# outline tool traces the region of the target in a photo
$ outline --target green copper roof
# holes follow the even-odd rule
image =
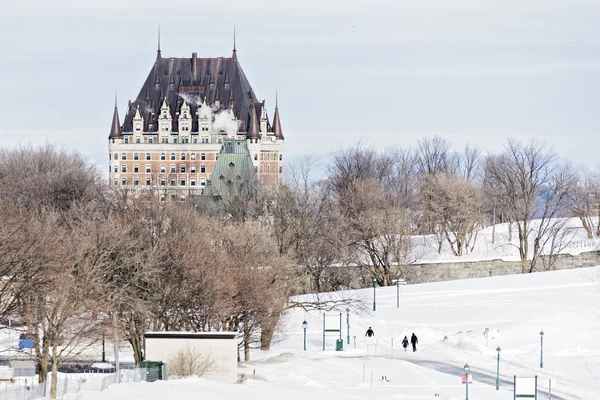
[[[231,195],[239,194],[245,188],[255,182],[256,178],[256,172],[245,140],[226,140],[223,144],[210,179],[204,191],[204,195],[215,197],[227,197]]]

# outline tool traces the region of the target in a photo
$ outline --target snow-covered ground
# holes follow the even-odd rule
[[[518,238],[518,229],[516,225],[512,224],[512,234],[509,234],[509,223],[502,223],[479,230],[475,239],[471,241],[471,245],[467,254],[460,257],[454,256],[446,240],[444,238],[441,253],[437,253],[438,245],[435,235],[417,236],[413,237],[413,247],[411,257],[419,263],[455,262],[500,259],[507,261],[519,261]],[[542,254],[557,253],[577,255],[582,252],[592,251],[600,249],[600,239],[589,239],[579,218],[566,218],[565,223],[565,228],[559,236],[558,244],[553,251],[548,243],[542,250]],[[533,251],[539,220],[534,220],[530,222],[533,231],[529,236],[529,244],[530,256]]]
[[[327,340],[327,351],[322,351],[322,316],[317,312],[290,311],[282,322],[282,332],[270,351],[252,351],[253,361],[241,364],[238,371],[248,378],[244,384],[227,384],[208,381],[200,378],[149,383],[126,383],[112,386],[102,392],[82,392],[72,397],[82,400],[170,399],[175,400],[202,398],[216,400],[237,398],[301,400],[362,399],[465,399],[465,386],[460,382],[464,363],[471,365],[474,383],[469,386],[469,400],[507,400],[512,398],[512,376],[539,376],[539,390],[546,392],[551,378],[553,399],[584,400],[597,399],[600,387],[600,267],[405,286],[400,287],[400,307],[396,308],[396,287],[377,288],[377,311],[360,315],[350,314],[351,345],[347,345],[346,318],[343,314],[344,351],[335,351],[334,337]],[[373,326],[377,340],[377,354],[368,355],[364,334],[368,326]],[[418,352],[404,351],[400,346],[401,339],[413,332],[419,337]],[[346,293],[372,304],[373,289],[364,289]],[[501,390],[495,391],[497,346],[502,348],[500,366]],[[540,368],[540,330],[545,332],[543,348],[544,368]],[[302,322],[307,319],[307,351],[303,351],[303,335]],[[487,341],[484,335],[486,327],[490,332]],[[540,400],[549,397],[540,393]]]

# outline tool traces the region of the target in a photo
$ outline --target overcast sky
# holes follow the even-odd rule
[[[189,57],[194,50],[201,57],[230,57],[236,25],[238,57],[257,96],[266,100],[271,115],[277,90],[288,159],[313,154],[324,155],[363,139],[379,149],[412,145],[420,136],[437,134],[450,140],[458,151],[468,142],[487,151],[500,151],[507,138],[542,138],[573,163],[596,167],[600,144],[600,0],[305,0],[200,1],[194,0],[149,1],[133,0],[29,1],[3,5],[0,13],[1,37],[0,141],[4,145],[51,142],[83,152],[103,167],[108,164],[107,148],[115,88],[122,118],[128,100],[134,100],[156,57],[157,25],[161,26],[162,57]]]

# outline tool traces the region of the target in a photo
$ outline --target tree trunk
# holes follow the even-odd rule
[[[52,358],[51,379],[50,396],[50,400],[56,400],[57,396],[58,374],[57,351],[57,347],[55,343],[52,349]]]
[[[244,361],[249,361],[250,359],[250,344],[251,334],[250,330],[247,325],[248,324],[244,324],[243,333],[244,353]]]
[[[272,341],[277,323],[278,323],[279,315],[275,315],[265,321],[261,327],[261,336],[260,338],[261,350],[270,350],[271,341]]]

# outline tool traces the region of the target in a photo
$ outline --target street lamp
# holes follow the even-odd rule
[[[350,330],[349,317],[349,313],[350,309],[348,308],[346,309],[347,315],[347,343],[349,346],[350,342]]]
[[[377,281],[375,275],[373,275],[372,281],[374,293],[373,291],[373,311],[376,311],[376,291]]]
[[[543,329],[540,333],[540,343],[541,347],[540,358],[540,368],[543,368],[543,338],[544,334]]]
[[[308,325],[306,320],[304,320],[302,324],[303,329],[304,333],[304,351],[306,351],[306,333],[307,327]]]
[[[496,390],[499,390],[499,371],[500,355],[501,349],[499,345],[498,348],[496,350],[498,354],[497,355],[497,369],[496,386]]]
[[[469,378],[470,368],[467,362],[464,367],[465,376],[466,390],[466,400],[469,400],[468,395],[468,390]]]
[[[399,308],[399,286],[400,278],[399,280],[398,278],[393,280],[393,283],[395,283],[397,288],[397,308]]]

